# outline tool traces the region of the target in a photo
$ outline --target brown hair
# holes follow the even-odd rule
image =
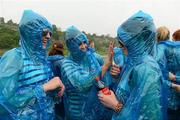
[[[49,56],[57,55],[61,55],[64,56],[63,49],[64,51],[64,47],[63,43],[59,42],[61,41],[58,41],[54,42],[50,51],[49,52]]]
[[[180,29],[179,29],[175,31],[172,36],[174,41],[180,41]]]
[[[170,37],[170,33],[168,28],[164,26],[160,27],[157,29],[157,42],[168,40]]]

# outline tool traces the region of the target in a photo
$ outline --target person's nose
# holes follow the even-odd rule
[[[49,39],[51,39],[51,36],[49,32],[46,37]]]
[[[83,49],[87,48],[87,45],[84,43],[82,43],[82,47]]]

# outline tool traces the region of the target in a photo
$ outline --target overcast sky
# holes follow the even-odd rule
[[[6,21],[11,19],[15,22],[19,23],[21,17],[24,9],[31,9],[39,13],[47,18],[51,23],[55,24],[63,30],[72,25],[74,25],[80,29],[89,33],[95,33],[99,35],[104,34],[109,34],[114,37],[116,36],[116,32],[119,25],[129,17],[138,11],[142,10],[148,13],[152,16],[157,27],[164,25],[166,26],[173,32],[180,27],[180,0],[0,0],[0,17],[4,17]]]

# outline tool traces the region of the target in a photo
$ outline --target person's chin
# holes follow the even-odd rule
[[[43,49],[46,49],[46,46],[43,46]]]

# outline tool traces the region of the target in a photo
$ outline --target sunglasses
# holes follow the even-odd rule
[[[125,46],[122,41],[118,40],[119,46],[120,48],[124,48]]]
[[[52,32],[48,29],[43,29],[42,36],[46,38],[44,39],[50,39],[47,37],[46,37],[49,32],[50,37],[52,36]]]
[[[78,35],[74,38],[80,41],[77,42],[79,42],[78,45],[81,45],[83,43],[87,44],[88,40],[85,34],[83,33]]]

